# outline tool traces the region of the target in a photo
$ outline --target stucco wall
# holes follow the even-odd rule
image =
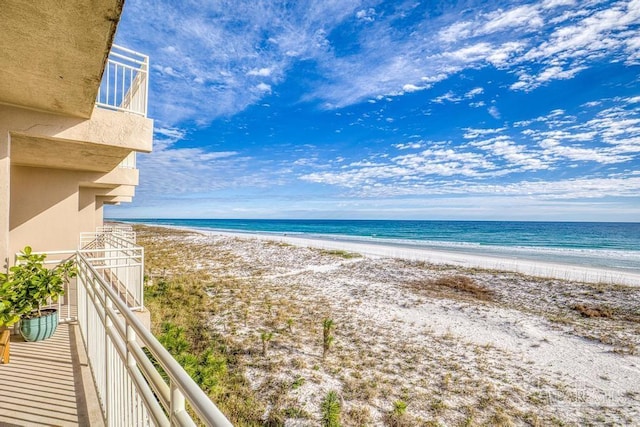
[[[78,228],[82,231],[94,231],[98,225],[102,225],[102,217],[96,219],[96,190],[89,188],[79,188],[78,219]]]
[[[47,251],[73,249],[77,247],[77,241],[81,223],[78,210],[79,200],[78,178],[77,173],[60,170],[11,166],[9,240],[9,251],[10,257],[26,245],[30,245],[35,251]]]

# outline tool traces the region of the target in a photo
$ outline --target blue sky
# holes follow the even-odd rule
[[[339,218],[639,221],[640,213],[640,0],[625,1],[569,0],[519,1],[375,1],[339,0],[285,2],[252,0],[184,1],[127,0],[115,42],[151,56],[150,115],[155,121],[154,153],[137,156],[141,179],[134,202],[107,209],[108,217],[229,218]]]

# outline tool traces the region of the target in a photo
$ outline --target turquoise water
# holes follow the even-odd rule
[[[422,247],[464,253],[481,254],[520,259],[528,259],[634,271],[640,271],[640,223],[539,222],[491,221],[405,221],[383,220],[266,220],[208,219],[145,219],[131,221],[149,224],[177,226],[202,229],[298,235],[317,238]]]

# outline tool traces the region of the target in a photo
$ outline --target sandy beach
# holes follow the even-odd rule
[[[635,425],[640,418],[640,275],[573,267],[350,242],[305,239],[293,236],[271,236],[139,227],[140,239],[152,261],[148,265],[158,266],[160,254],[171,254],[172,263],[147,273],[155,280],[166,280],[195,271],[208,273],[205,284],[212,306],[209,327],[231,340],[229,345],[242,354],[244,374],[264,406],[264,420],[276,420],[288,425],[320,425],[321,400],[332,389],[340,396],[342,425]],[[333,343],[323,358],[323,319],[333,320]],[[271,334],[266,352],[264,334]]]
[[[298,246],[309,247],[331,250],[346,250],[372,257],[385,257],[398,258],[415,261],[423,261],[435,264],[444,264],[457,266],[515,272],[538,277],[552,278],[593,283],[607,283],[640,286],[640,270],[635,272],[609,269],[603,269],[558,263],[534,261],[526,259],[508,258],[503,258],[442,250],[429,249],[418,247],[409,248],[390,244],[361,243],[345,241],[338,239],[323,239],[272,234],[268,235],[260,234],[252,234],[216,231],[216,235],[253,238],[281,242]]]

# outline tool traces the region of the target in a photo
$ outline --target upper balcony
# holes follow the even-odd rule
[[[25,166],[97,172],[109,172],[115,169],[135,169],[135,152],[150,152],[152,147],[153,121],[147,118],[149,58],[145,55],[113,44],[104,67],[101,83],[95,86],[93,103],[95,107],[90,120],[35,111],[27,111],[21,107],[3,106],[0,123],[0,131],[7,130],[11,135],[12,144],[11,151],[12,164]],[[2,103],[2,83],[0,83],[0,103]]]
[[[96,100],[96,106],[111,110],[133,113],[147,117],[148,81],[149,57],[145,55],[114,44],[111,49]]]

